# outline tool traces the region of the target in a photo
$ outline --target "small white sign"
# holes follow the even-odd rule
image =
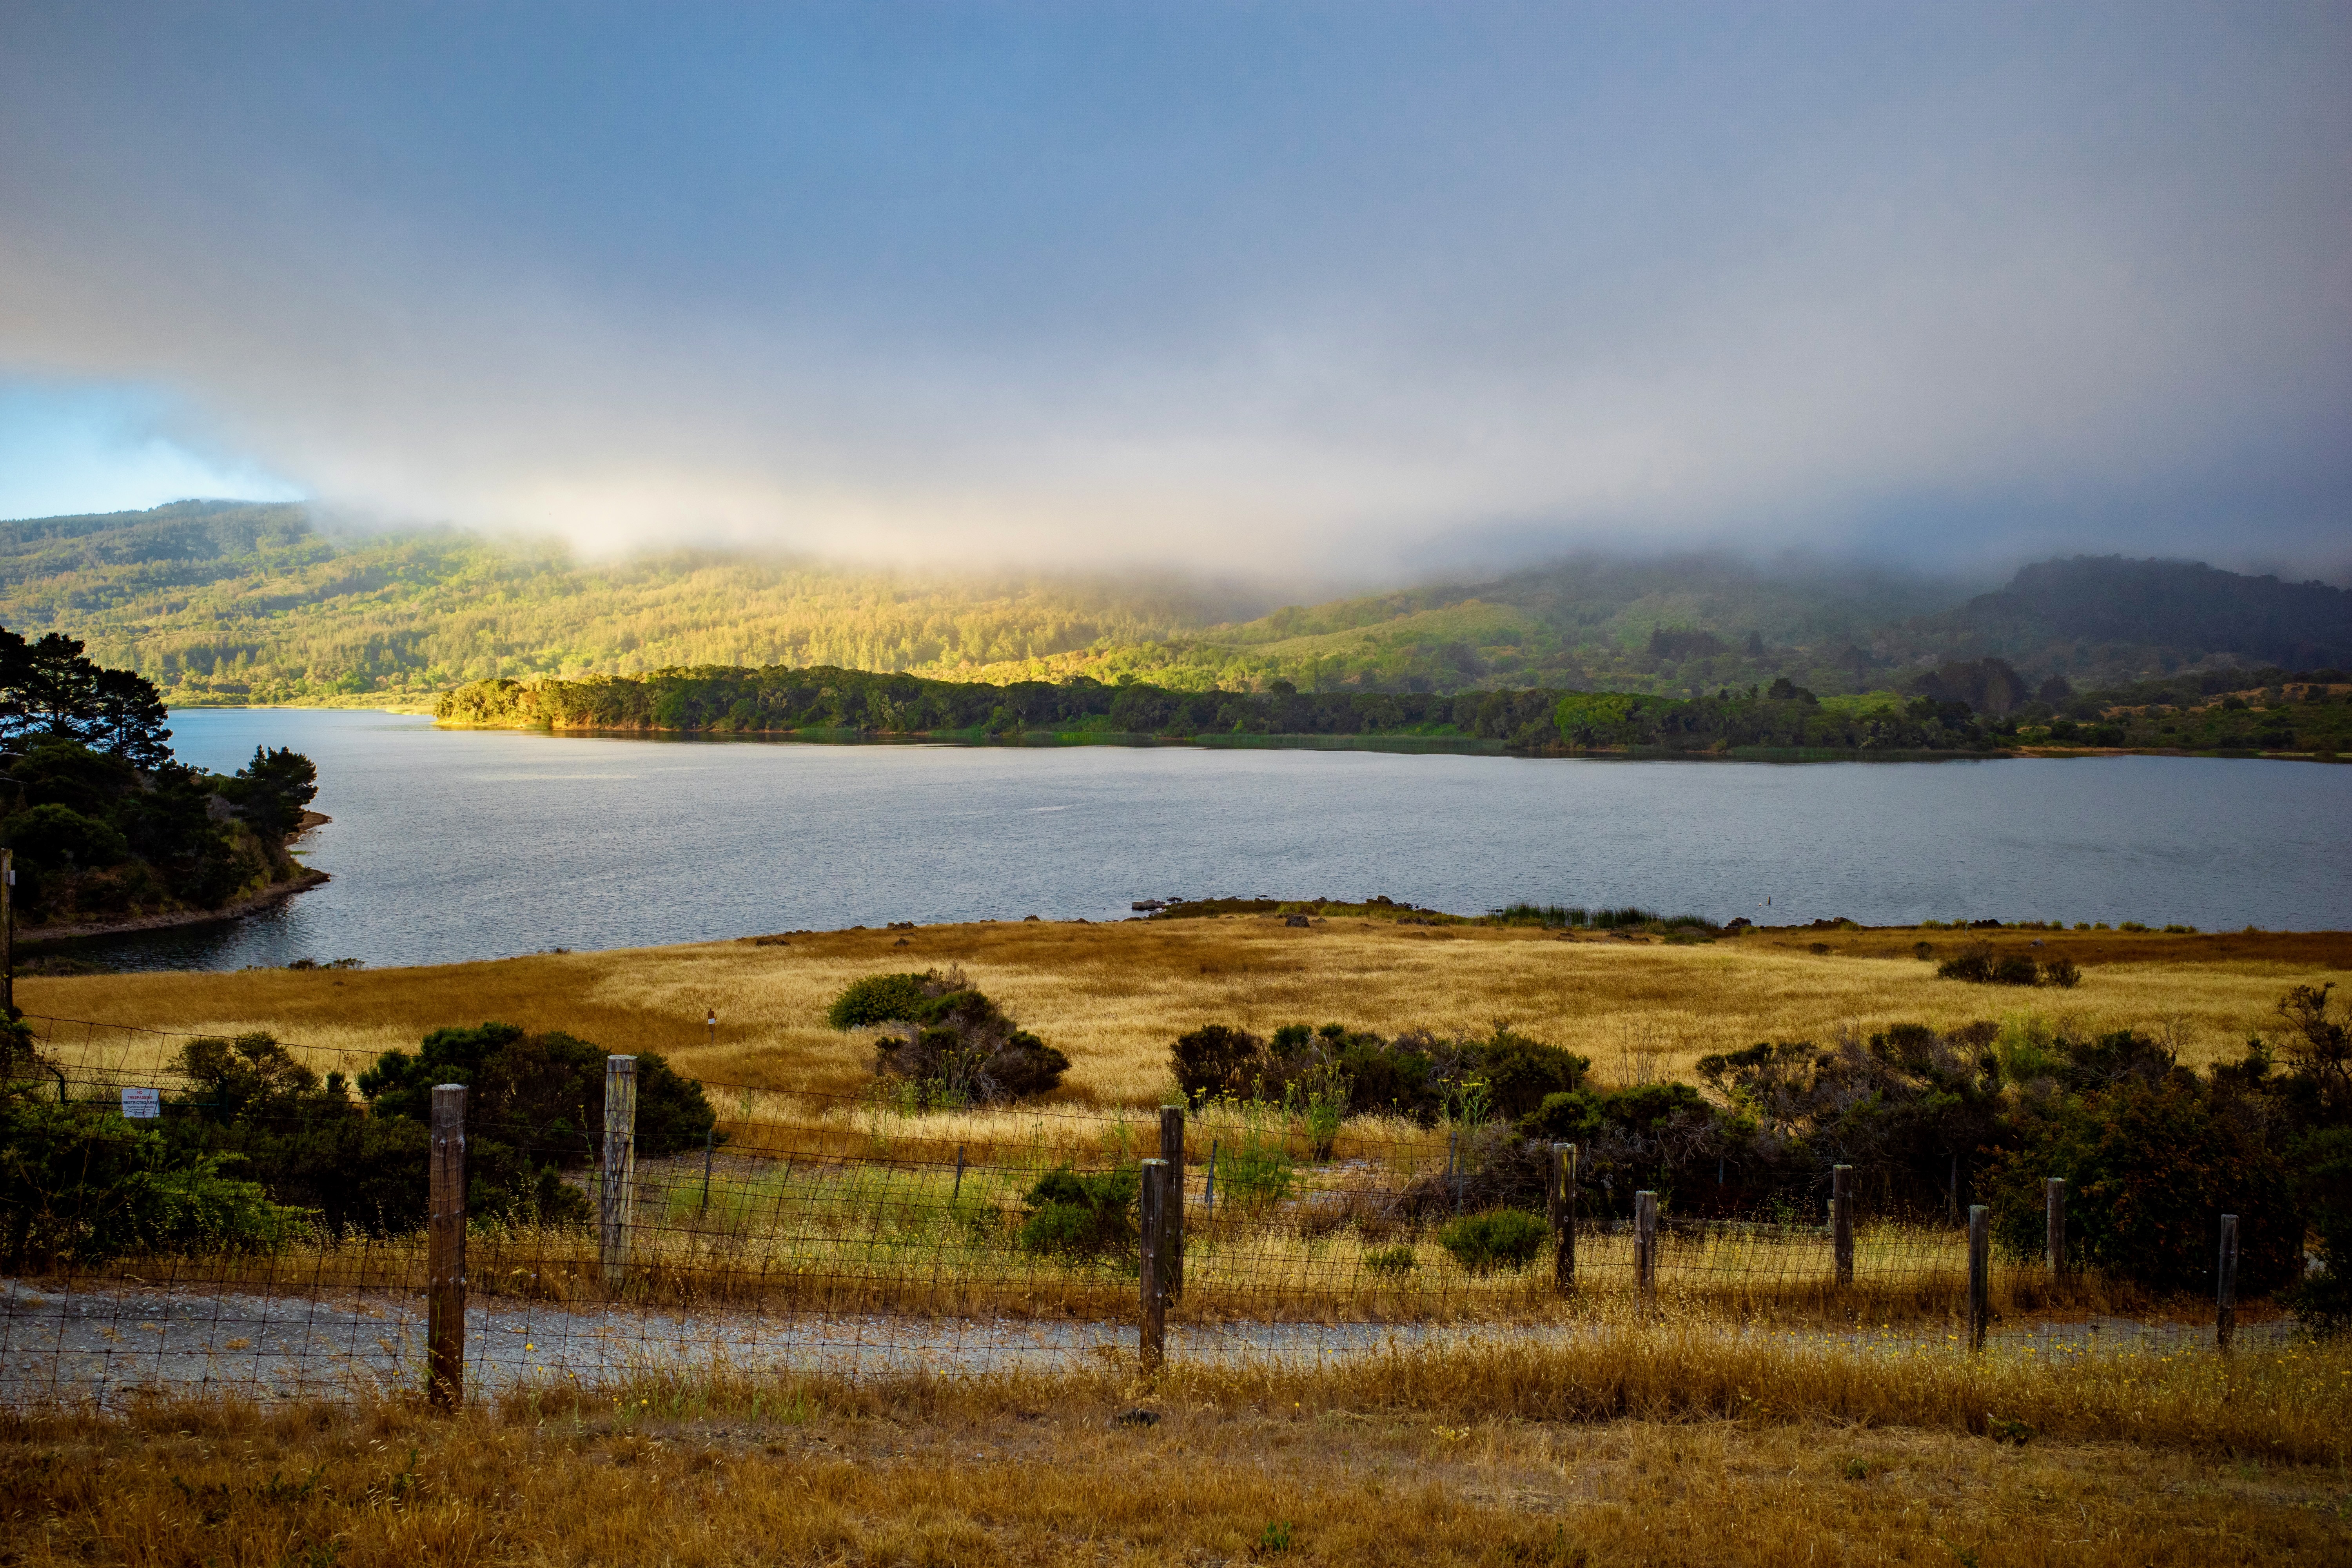
[[[121,1114],[128,1119],[155,1119],[160,1117],[160,1090],[155,1088],[141,1088],[126,1087],[121,1089]]]

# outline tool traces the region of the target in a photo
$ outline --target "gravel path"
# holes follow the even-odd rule
[[[278,1398],[344,1396],[422,1384],[425,1322],[421,1298],[373,1293],[302,1297],[184,1289],[54,1289],[0,1279],[0,1407],[67,1402],[113,1407],[142,1394]],[[869,1316],[769,1316],[734,1311],[683,1313],[628,1309],[574,1310],[546,1302],[495,1301],[467,1310],[467,1355],[468,1394],[487,1394],[523,1386],[595,1386],[649,1373],[724,1367],[741,1373],[813,1373],[855,1377],[921,1371],[973,1374],[1028,1366],[1043,1371],[1133,1353],[1136,1331],[1130,1323]],[[1171,1362],[1308,1361],[1347,1356],[1392,1344],[1433,1344],[1494,1336],[1494,1327],[1255,1322],[1170,1326]],[[2168,1352],[2211,1345],[2211,1328],[2108,1320],[2001,1331],[2002,1346],[2116,1352],[2153,1345]],[[1828,1335],[1855,1347],[1908,1348],[1946,1337],[1934,1331]],[[2282,1338],[2284,1324],[2242,1325],[2240,1341],[2252,1345]],[[1572,1324],[1508,1330],[1514,1334],[1564,1336],[1587,1331]]]

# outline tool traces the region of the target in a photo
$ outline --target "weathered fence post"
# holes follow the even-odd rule
[[[1168,1163],[1170,1191],[1165,1220],[1169,1237],[1167,1265],[1167,1293],[1171,1300],[1181,1298],[1184,1288],[1185,1262],[1184,1210],[1184,1108],[1170,1105],[1160,1110],[1160,1157]]]
[[[1220,1142],[1213,1138],[1212,1148],[1205,1176],[1203,1205],[1205,1220],[1213,1220],[1215,1192],[1215,1180]]]
[[[1548,1205],[1555,1248],[1555,1287],[1564,1294],[1573,1289],[1575,1270],[1575,1180],[1576,1149],[1572,1143],[1556,1142],[1550,1145]]]
[[[466,1298],[466,1086],[459,1084],[436,1085],[431,1095],[427,1279],[428,1401],[438,1409],[456,1409],[463,1401]]]
[[[1139,1194],[1139,1291],[1140,1304],[1139,1350],[1143,1371],[1156,1373],[1164,1363],[1166,1291],[1163,1269],[1166,1237],[1165,1213],[1169,1190],[1166,1161],[1156,1159],[1140,1161],[1141,1175]]]
[[[1969,1264],[1969,1342],[1971,1350],[1982,1350],[1990,1320],[1989,1208],[1984,1205],[1971,1205],[1969,1210],[1968,1235]]]
[[[600,1190],[600,1258],[605,1289],[617,1293],[625,1284],[630,1258],[634,1197],[634,1172],[636,1085],[635,1056],[608,1056],[606,1062],[604,1140]]]
[[[2220,1249],[2217,1288],[2217,1347],[2225,1353],[2232,1349],[2234,1336],[2236,1279],[2239,1247],[2239,1215],[2223,1214],[2221,1217]]]
[[[1854,1260],[1851,1165],[1839,1164],[1832,1167],[1832,1227],[1836,1283],[1839,1288],[1852,1287]]]
[[[1656,1258],[1656,1195],[1654,1191],[1638,1190],[1635,1194],[1635,1261],[1638,1289],[1644,1300],[1654,1295]]]
[[[951,1205],[960,1200],[961,1184],[963,1177],[966,1162],[966,1153],[965,1145],[959,1144],[957,1150],[954,1183],[951,1194]]]
[[[698,1214],[707,1215],[708,1205],[712,1174],[713,1155],[715,1151],[715,1125],[706,1131],[705,1162]]]
[[[0,849],[0,987],[5,987],[5,994],[0,995],[0,1005],[4,1005],[12,1018],[15,1015],[13,994],[13,888],[16,878],[12,849]]]
[[[2066,1267],[2065,1254],[2066,1250],[2065,1215],[2066,1184],[2064,1178],[2045,1178],[2045,1217],[2047,1269],[2053,1287],[2063,1278]]]

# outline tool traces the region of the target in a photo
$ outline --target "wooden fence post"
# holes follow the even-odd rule
[[[2065,1218],[2066,1184],[2064,1178],[2045,1178],[2045,1215],[2047,1270],[2053,1286],[2063,1279],[2066,1267],[2066,1239]]]
[[[2239,1247],[2239,1215],[2223,1214],[2221,1217],[2220,1252],[2217,1288],[2217,1347],[2225,1353],[2232,1349],[2234,1334],[2236,1279]]]
[[[600,1190],[600,1260],[606,1290],[617,1293],[625,1284],[630,1258],[634,1200],[634,1174],[636,1083],[635,1056],[608,1056],[606,1062],[604,1140]]]
[[[1984,1205],[1971,1205],[1969,1210],[1968,1237],[1969,1262],[1969,1342],[1971,1350],[1981,1351],[1987,1335],[1990,1315],[1989,1208]]]
[[[1836,1285],[1842,1289],[1851,1287],[1853,1281],[1854,1258],[1852,1192],[1852,1166],[1839,1163],[1832,1168],[1832,1224]]]
[[[1573,1290],[1575,1271],[1575,1211],[1576,1149],[1572,1143],[1556,1142],[1550,1145],[1548,1205],[1555,1247],[1555,1287],[1561,1294]]]
[[[12,849],[0,849],[0,974],[5,975],[0,985],[5,987],[5,995],[0,995],[0,1005],[4,1005],[10,1017],[16,1016],[13,992],[13,888],[16,877]]]
[[[1204,1220],[1213,1222],[1215,1194],[1215,1180],[1220,1142],[1213,1138],[1212,1148],[1205,1176],[1203,1206],[1204,1210]]]
[[[1649,1190],[1638,1190],[1635,1194],[1635,1261],[1638,1290],[1645,1300],[1654,1295],[1656,1258],[1656,1194]]]
[[[966,1145],[959,1144],[957,1148],[956,1164],[953,1188],[951,1192],[951,1205],[960,1201],[961,1184],[963,1177],[966,1162]]]
[[[1163,1256],[1166,1239],[1165,1213],[1168,1194],[1167,1162],[1157,1159],[1142,1160],[1139,1201],[1139,1348],[1142,1368],[1147,1373],[1155,1373],[1164,1364],[1166,1295]]]
[[[1168,1236],[1167,1293],[1171,1300],[1182,1297],[1185,1273],[1184,1157],[1184,1109],[1180,1106],[1162,1107],[1160,1113],[1160,1157],[1168,1163],[1170,1189],[1165,1216]]]
[[[452,1411],[463,1403],[467,1289],[466,1268],[466,1086],[459,1084],[436,1085],[431,1095],[428,1215],[427,1301],[428,1399],[435,1407]]]

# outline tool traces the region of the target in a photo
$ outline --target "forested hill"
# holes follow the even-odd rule
[[[1888,631],[1884,650],[1896,658],[2000,657],[2032,673],[2102,665],[2099,674],[2136,679],[2215,658],[2294,668],[2352,665],[2352,593],[2317,582],[2284,583],[2273,576],[2243,576],[2192,563],[2078,557],[2027,566],[2003,589]]]
[[[436,693],[467,680],[506,675],[639,671],[702,663],[838,664],[866,668],[961,670],[1032,660],[1097,646],[1154,641],[1256,607],[1168,582],[969,576],[932,581],[772,557],[686,551],[608,563],[582,563],[551,542],[502,542],[446,530],[345,539],[318,532],[300,506],[186,501],[150,511],[0,523],[0,624],[82,637],[97,658],[131,667],[155,682],[173,704],[350,701],[428,707]]]
[[[676,552],[608,563],[583,562],[551,542],[497,542],[447,530],[347,539],[320,531],[300,506],[189,501],[149,511],[0,523],[0,623],[84,639],[96,658],[146,676],[173,704],[332,701],[428,708],[438,693],[478,679],[625,675],[697,667],[831,667],[982,683],[1127,679],[1176,691],[1263,689],[1282,679],[1305,689],[1434,693],[1475,689],[1604,689],[1685,698],[1787,679],[1827,697],[1906,689],[1943,661],[2000,656],[2037,687],[2054,675],[2084,687],[2269,662],[2291,668],[2352,663],[2344,591],[2168,563],[2052,561],[1973,599],[1961,583],[1846,566],[1760,568],[1721,554],[1633,561],[1590,554],[1496,577],[1267,610],[1268,600],[1169,577],[893,573],[741,552]]]

